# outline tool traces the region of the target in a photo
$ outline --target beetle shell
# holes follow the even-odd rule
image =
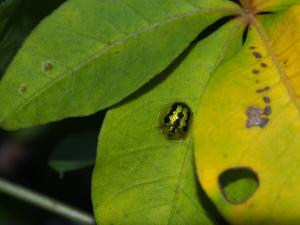
[[[182,139],[185,137],[188,130],[189,125],[191,117],[191,111],[188,105],[187,104],[178,102],[173,104],[170,109],[166,116],[164,117],[163,122],[164,122],[163,127],[163,132],[166,138],[169,139],[175,140]]]

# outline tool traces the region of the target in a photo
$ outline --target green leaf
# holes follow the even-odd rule
[[[87,131],[89,132],[85,132],[78,134],[72,134],[65,138],[62,142],[57,145],[52,154],[49,161],[49,165],[55,170],[60,173],[62,173],[79,169],[94,165],[96,156],[96,151],[95,151],[97,144],[97,132]]]
[[[83,0],[70,0],[64,4],[55,12],[41,23],[28,39],[8,69],[0,84],[0,126],[7,129],[15,129],[49,122],[69,117],[89,115],[101,109],[111,106],[132,93],[168,66],[189,44],[206,27],[218,19],[237,10],[237,5],[227,0],[196,0],[176,0],[172,1],[158,0]]]
[[[113,109],[108,112],[101,132],[96,165],[93,176],[92,195],[95,215],[99,224],[106,225],[110,224],[119,225],[135,224],[140,225],[146,224],[191,225],[209,225],[215,223],[206,212],[204,205],[208,204],[207,199],[204,203],[199,195],[199,189],[194,166],[192,137],[190,131],[184,140],[167,140],[161,131],[162,118],[169,106],[176,102],[186,102],[195,115],[202,94],[205,90],[211,75],[218,66],[241,48],[244,25],[241,20],[233,20],[206,39],[201,41],[196,45],[191,46],[171,67],[136,95],[137,98],[132,98],[125,103]]]

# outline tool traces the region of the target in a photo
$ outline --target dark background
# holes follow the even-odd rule
[[[0,176],[11,181],[29,188],[91,213],[92,209],[90,193],[91,183],[92,166],[78,170],[60,174],[50,167],[48,161],[56,147],[66,138],[71,135],[76,134],[80,142],[80,135],[90,134],[94,137],[97,137],[105,112],[101,112],[89,117],[70,119],[50,124],[37,128],[11,132],[0,130]],[[11,14],[6,15],[9,19],[4,29],[0,34],[0,79],[3,74],[7,66],[27,36],[41,20],[62,4],[65,0],[21,0],[19,5],[15,8]],[[48,225],[56,225],[75,224],[32,206],[23,203],[13,198],[0,193],[0,224],[7,225],[27,225],[31,224]],[[95,155],[96,148],[89,145],[83,150]],[[93,138],[94,142],[92,146],[96,146],[97,142],[97,138]],[[4,2],[9,0],[0,0],[0,4]],[[72,145],[68,151],[72,153]]]

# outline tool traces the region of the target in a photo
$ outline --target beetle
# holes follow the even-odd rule
[[[162,127],[163,133],[167,139],[175,140],[182,139],[186,136],[191,118],[192,113],[188,105],[184,103],[180,102],[175,102],[177,103],[173,103],[163,120],[163,125]]]

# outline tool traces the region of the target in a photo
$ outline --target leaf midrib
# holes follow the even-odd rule
[[[192,147],[192,140],[193,139],[189,138],[188,144],[185,151],[183,161],[178,174],[177,181],[176,186],[175,184],[174,196],[171,202],[171,207],[170,212],[168,218],[167,225],[173,224],[171,222],[171,220],[173,217],[174,212],[176,212],[176,207],[179,197],[180,193],[184,186],[184,180],[186,172],[186,167],[188,159],[189,153],[190,155],[193,148]]]
[[[194,148],[193,147],[193,143],[192,138],[190,138],[189,143],[189,144],[185,153],[184,159],[180,170],[178,174],[178,178],[177,183],[175,189],[175,194],[171,205],[172,207],[170,211],[169,217],[168,220],[167,225],[170,225],[173,212],[176,208],[178,198],[179,200],[179,195],[181,191],[181,189],[184,185],[184,179],[181,178],[186,176],[184,176],[187,163],[188,157],[191,152]],[[220,51],[220,53],[214,65],[209,72],[210,76],[205,85],[203,92],[198,97],[199,101],[198,105],[200,105],[200,100],[205,92],[206,91],[211,79],[213,73],[220,64],[224,58],[224,53],[225,53],[235,31],[239,29],[243,24],[241,21],[227,36],[223,46],[222,47]]]
[[[298,112],[299,116],[300,116],[300,104],[295,100],[297,99],[297,95],[294,90],[294,89],[290,83],[288,77],[282,64],[277,56],[275,51],[272,47],[266,32],[261,24],[255,17],[251,17],[252,24],[253,26],[256,30],[265,46],[266,49],[271,57],[271,59],[276,68],[277,71],[283,83],[287,90],[289,96],[291,100],[294,104]]]
[[[33,94],[20,104],[15,107],[6,114],[1,120],[0,124],[3,124],[4,122],[10,115],[24,107],[31,102],[37,97],[44,92],[61,80],[65,79],[70,72],[76,72],[88,64],[96,60],[101,56],[107,53],[112,49],[117,46],[121,45],[134,38],[144,33],[154,30],[158,27],[174,23],[177,21],[187,17],[191,17],[199,14],[199,15],[207,13],[216,12],[222,12],[227,11],[231,13],[235,13],[235,10],[230,8],[214,8],[202,9],[198,8],[190,12],[183,14],[179,16],[175,16],[161,22],[154,23],[149,26],[132,33],[111,43],[112,44],[97,51],[93,55],[82,61],[82,62],[68,68],[66,71],[59,74],[51,81],[54,81],[43,86]]]

